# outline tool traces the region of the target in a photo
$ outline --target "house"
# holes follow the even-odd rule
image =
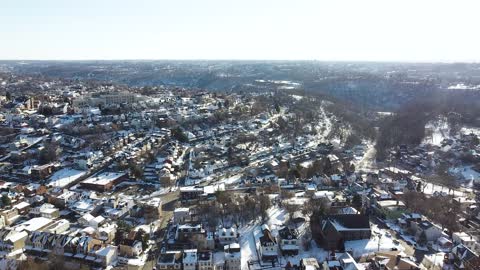
[[[476,270],[480,269],[480,258],[478,254],[474,252],[470,249],[461,244],[459,244],[452,249],[451,253],[453,258],[451,261],[455,267],[455,269],[470,270]]]
[[[401,201],[397,200],[390,200],[386,199],[388,200],[377,200],[375,203],[374,208],[379,216],[390,219],[395,219],[399,218],[406,209],[406,208],[405,204]]]
[[[443,251],[447,250],[451,250],[453,246],[452,240],[451,242],[447,237],[442,236],[437,239],[436,243],[439,249],[439,250],[443,250]]]
[[[370,263],[368,267],[369,270],[417,270],[421,268],[417,264],[406,257],[401,255],[403,253],[399,251],[390,251],[388,252],[376,252],[374,257]]]
[[[130,258],[139,256],[143,251],[142,244],[142,242],[138,240],[134,239],[131,238],[133,237],[129,237],[124,239],[120,242],[119,249],[120,256],[129,257],[131,257]]]
[[[236,228],[232,227],[228,228],[224,228],[220,227],[221,228],[218,228],[215,234],[217,242],[222,246],[223,246],[236,242],[238,237]]]
[[[183,270],[197,270],[197,249],[191,249],[187,250],[184,250],[183,255]]]
[[[31,169],[31,174],[33,179],[36,180],[43,180],[50,176],[52,174],[53,170],[53,164],[44,164],[46,165],[36,166]]]
[[[411,227],[412,222],[420,222],[422,219],[422,215],[417,213],[403,213],[401,217],[397,220],[399,224],[403,229],[407,229]]]
[[[363,266],[358,265],[352,256],[347,252],[339,254],[337,254],[333,253],[329,259],[325,261],[322,265],[322,270],[337,270],[341,269],[356,270],[364,270]]]
[[[207,248],[207,233],[203,228],[201,224],[191,225],[193,224],[181,224],[183,225],[178,225],[176,230],[175,237],[176,242],[180,244],[190,245],[202,250]]]
[[[70,223],[68,220],[64,219],[59,219],[61,220],[54,221],[54,223],[49,226],[45,228],[45,231],[53,233],[60,234],[66,232],[70,227]]]
[[[173,222],[176,224],[181,224],[191,220],[191,216],[190,209],[188,208],[176,208],[175,210],[174,208],[173,218]]]
[[[371,235],[371,230],[368,216],[364,215],[328,215],[324,217],[316,219],[311,223],[312,234],[315,240],[328,250],[344,250],[344,242],[348,241],[366,239],[370,239]]]
[[[7,209],[0,212],[0,215],[4,218],[5,224],[6,225],[10,225],[16,221],[20,216],[17,208],[9,208],[11,209]]]
[[[28,202],[22,201],[12,207],[17,208],[19,215],[23,215],[27,214],[30,210],[30,204]]]
[[[297,231],[287,226],[277,231],[279,232],[278,233],[278,240],[280,251],[281,249],[282,254],[287,255],[297,255],[299,250],[298,236]]]
[[[316,258],[303,258],[300,260],[300,264],[299,266],[300,270],[320,270],[320,266]]]
[[[106,246],[101,248],[95,252],[97,258],[103,267],[106,267],[110,265],[117,260],[118,256],[118,249],[116,246],[108,245]]]
[[[237,243],[233,243],[228,245],[224,246],[224,259],[225,265],[224,269],[227,270],[234,270],[241,269],[241,252],[240,245]]]
[[[80,186],[87,189],[103,192],[110,190],[117,184],[128,178],[127,174],[123,172],[104,172],[88,178],[80,183]]]
[[[265,223],[261,228],[261,236],[258,238],[260,247],[259,249],[262,260],[267,261],[272,261],[276,259],[278,255],[278,246],[277,242],[274,237],[273,237],[269,228]]]
[[[213,253],[210,251],[203,251],[201,252],[197,252],[197,258],[198,270],[214,270],[215,266],[214,268]]]
[[[113,223],[104,223],[99,229],[98,227],[98,232],[99,234],[98,239],[103,241],[106,243],[110,243],[114,240],[116,232],[117,232],[117,224]]]
[[[476,238],[471,235],[464,232],[456,232],[452,234],[452,239],[454,244],[459,245],[457,244],[462,244],[466,247],[472,250],[476,250],[477,244],[478,242]]]
[[[443,232],[439,226],[434,224],[429,221],[421,221],[419,222],[413,222],[412,224],[412,228],[415,232],[415,237],[417,241],[421,239],[423,237],[422,234],[425,234],[426,240],[428,242],[433,242],[437,241],[439,237],[441,237]]]
[[[150,200],[141,204],[146,222],[152,222],[159,219],[162,215],[162,201],[158,198],[154,198]]]
[[[22,250],[25,246],[25,242],[28,236],[28,233],[24,231],[20,231],[4,229],[0,229],[0,251],[6,252],[7,254],[16,252],[17,251]]]
[[[41,206],[39,210],[39,213],[41,217],[49,218],[51,219],[58,218],[60,215],[59,209],[50,204],[45,204]]]
[[[19,230],[24,230],[28,232],[39,231],[53,224],[53,220],[48,218],[42,217],[36,217],[22,223],[18,225],[16,225],[16,230],[21,231]]]
[[[174,270],[180,270],[182,267],[182,258],[183,254],[181,252],[177,251],[168,251],[165,253],[161,253],[158,258],[157,263],[157,269]]]
[[[183,201],[190,201],[199,199],[202,194],[204,193],[204,189],[201,187],[189,186],[185,186],[187,187],[181,187],[180,190],[180,200]]]

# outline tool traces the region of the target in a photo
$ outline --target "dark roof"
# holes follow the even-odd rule
[[[163,253],[159,255],[158,262],[161,263],[167,264],[167,263],[171,264],[176,263],[180,263],[181,256],[180,255],[179,257],[180,253]]]
[[[284,227],[284,228],[278,231],[279,235],[281,239],[289,239],[287,240],[293,239],[297,239],[297,232],[295,230],[288,227]]]
[[[259,237],[261,238],[259,239],[261,244],[264,245],[268,243],[276,243],[275,239],[274,238],[269,230],[263,230],[263,236]]]
[[[364,215],[352,214],[344,214],[342,215],[333,215],[327,216],[328,219],[337,222],[343,226],[350,229],[368,229],[370,228],[370,224],[368,216]]]
[[[201,261],[209,261],[211,258],[211,252],[209,251],[201,251],[203,252],[198,252],[198,260]]]

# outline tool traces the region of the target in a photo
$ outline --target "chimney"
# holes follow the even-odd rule
[[[402,256],[398,255],[396,257],[395,265],[398,265],[400,261],[401,257]]]

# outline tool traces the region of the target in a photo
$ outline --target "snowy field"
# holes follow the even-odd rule
[[[53,186],[54,187],[64,187],[69,184],[73,182],[86,174],[86,171],[77,170],[69,168],[63,168],[52,175],[49,180],[49,185]]]
[[[387,236],[387,232],[385,230],[379,229],[376,225],[372,224],[371,226],[372,232],[372,238],[368,239],[353,241],[347,241],[345,244],[345,250],[349,252],[354,258],[359,257],[373,253],[379,251],[391,251],[392,248],[395,248],[399,250],[405,249],[400,245],[395,244],[393,241],[394,240],[391,236]]]
[[[453,195],[456,197],[462,197],[467,195],[463,192],[459,190],[449,190],[449,188],[431,183],[424,183],[424,185],[426,185],[424,190],[423,193],[427,195],[440,194],[444,194]]]

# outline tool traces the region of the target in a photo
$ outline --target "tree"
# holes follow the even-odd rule
[[[40,164],[47,164],[56,160],[57,160],[57,155],[58,145],[55,143],[46,143],[45,145],[44,143],[44,148],[40,151],[39,156],[39,160]]]
[[[300,210],[300,206],[294,204],[288,203],[284,205],[284,208],[288,215],[288,219],[291,220],[293,216],[296,211]]]
[[[363,205],[362,197],[357,193],[353,196],[352,203],[353,207],[354,207],[358,210],[362,209]]]
[[[424,245],[427,243],[427,237],[425,231],[422,231],[422,232],[419,237],[418,243],[423,246]]]
[[[186,134],[184,132],[180,127],[176,127],[171,130],[172,137],[176,139],[181,142],[188,142],[188,138]]]
[[[141,165],[133,163],[130,163],[129,167],[132,174],[136,179],[140,179],[143,176],[144,170]]]
[[[148,245],[149,238],[149,234],[145,232],[141,227],[137,232],[136,237],[138,238],[135,240],[138,240],[142,242],[142,249],[145,250],[147,249]]]
[[[9,205],[11,204],[11,200],[8,196],[7,194],[3,194],[1,199],[2,201],[2,205],[7,206],[5,205]]]
[[[275,103],[275,106],[274,104],[276,112],[279,113],[280,113],[281,109],[278,103]]]
[[[416,189],[417,192],[421,192],[422,190],[422,184],[420,180],[417,184]]]
[[[259,213],[261,217],[262,221],[265,221],[268,216],[268,210],[271,206],[271,202],[268,196],[264,194],[260,194],[257,199]]]
[[[327,199],[323,198],[318,198],[320,199],[311,199],[306,203],[303,206],[302,210],[302,214],[309,216],[320,216],[325,215],[328,209]]]

